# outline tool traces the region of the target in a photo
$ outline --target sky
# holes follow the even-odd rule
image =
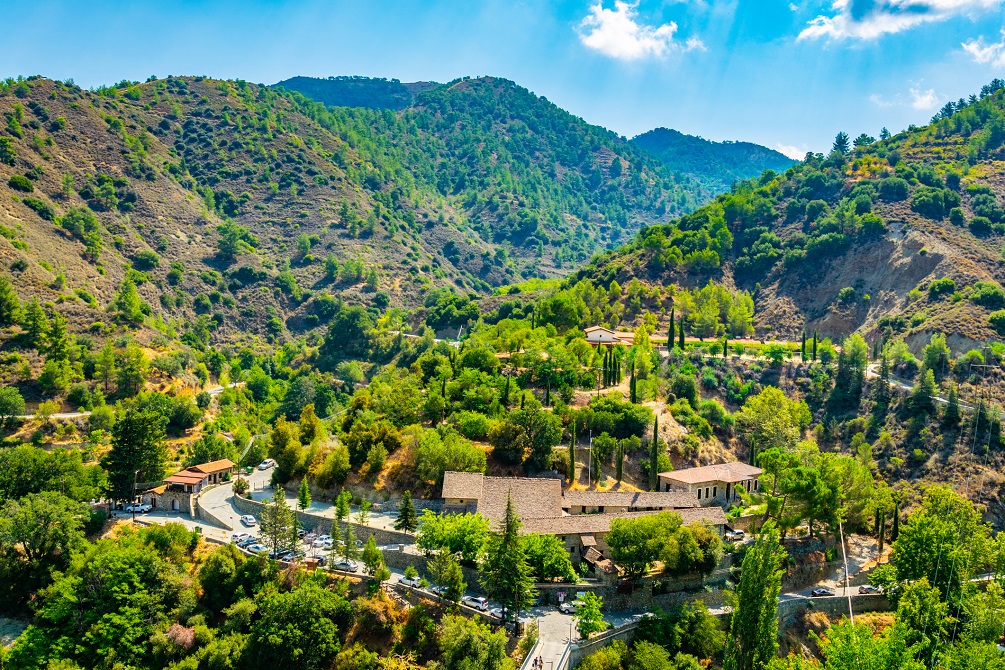
[[[1005,77],[1005,0],[485,0],[430,0],[341,2],[334,0],[184,0],[176,1],[37,0],[18,4],[18,19],[0,41],[0,77],[39,74],[89,87],[166,75],[204,75],[270,84],[292,76],[355,75],[444,82],[463,76],[493,75],[511,79],[584,119],[628,137],[662,126],[710,139],[753,141],[800,158],[807,150],[827,152],[837,131],[877,136],[883,126],[895,133],[911,124],[925,124],[946,101],[967,96],[995,77]]]

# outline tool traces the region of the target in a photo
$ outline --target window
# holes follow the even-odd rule
[[[697,499],[700,500],[701,500],[702,496],[702,492],[700,488],[699,488],[697,492]]]
[[[754,487],[755,491],[758,490],[759,485],[759,481],[755,480],[754,483]]]
[[[707,486],[705,489],[705,494],[706,500],[709,496],[709,489]]]
[[[717,486],[713,486],[712,492],[712,496],[713,498],[717,496]]]

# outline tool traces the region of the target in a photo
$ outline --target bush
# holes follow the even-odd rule
[[[491,425],[489,419],[483,414],[476,412],[464,411],[454,415],[453,420],[459,433],[468,439],[477,440],[484,440],[488,435]]]
[[[987,217],[981,216],[974,216],[969,223],[969,228],[972,234],[979,237],[985,237],[991,235],[993,231],[993,227],[991,222]]]
[[[909,188],[908,182],[901,178],[894,177],[885,179],[880,182],[879,193],[884,200],[891,201],[901,201],[907,199]]]
[[[956,285],[954,280],[950,278],[941,278],[931,282],[928,289],[930,299],[936,299],[945,295],[952,295],[956,290]]]
[[[34,211],[43,219],[49,221],[54,221],[55,217],[55,212],[50,206],[41,200],[35,198],[27,197],[22,200],[25,205]]]
[[[991,313],[989,316],[989,323],[999,335],[1005,336],[1005,308]]]
[[[157,253],[151,250],[142,250],[137,253],[134,259],[134,267],[139,270],[144,271],[156,268],[159,264],[160,257]]]
[[[927,218],[935,220],[941,220],[945,214],[945,203],[942,189],[928,186],[921,186],[915,190],[911,198],[910,206],[912,210]]]
[[[979,305],[992,309],[998,309],[1005,308],[1005,292],[1000,285],[994,282],[979,281],[974,283],[972,291],[970,295],[970,300]]]
[[[21,192],[30,193],[34,191],[34,187],[31,181],[22,175],[14,175],[9,178],[8,186],[13,189]]]

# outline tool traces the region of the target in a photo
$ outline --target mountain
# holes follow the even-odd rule
[[[871,341],[900,336],[917,352],[933,333],[945,333],[954,351],[964,351],[1005,334],[1005,294],[1000,286],[1005,280],[1005,208],[1002,197],[1005,184],[1005,82],[997,80],[970,99],[949,104],[928,124],[879,141],[861,136],[850,151],[814,156],[780,174],[766,173],[759,178],[743,182],[710,203],[668,224],[644,228],[631,244],[600,256],[570,278],[570,284],[584,278],[605,287],[615,278],[621,287],[635,279],[652,286],[699,287],[711,282],[752,292],[756,308],[754,324],[758,335],[798,340],[803,329],[836,338],[858,331]],[[695,334],[714,335],[719,315],[705,315],[701,304],[682,303],[677,312],[685,311]]]
[[[661,127],[634,137],[632,142],[656,156],[673,170],[685,174],[694,179],[708,190],[715,193],[728,191],[733,182],[758,176],[765,170],[783,172],[797,162],[780,153],[763,146],[747,142],[716,142],[685,134],[675,130]]]
[[[481,292],[528,277],[556,277],[597,252],[629,241],[640,227],[670,220],[706,199],[702,190],[620,136],[584,122],[512,82],[492,78],[459,80],[418,94],[412,107],[399,111],[324,106],[298,93],[236,81],[176,76],[85,91],[74,85],[35,77],[0,84],[0,109],[5,125],[0,138],[0,252],[23,299],[33,295],[62,306],[80,328],[105,320],[125,301],[135,306],[131,285],[136,284],[148,322],[169,331],[212,330],[225,339],[311,330],[329,315],[325,294],[370,307],[417,307],[434,286]],[[135,309],[127,309],[133,322],[143,318]]]
[[[436,82],[425,82],[403,83],[396,79],[373,78],[357,76],[346,76],[319,78],[297,76],[278,82],[275,86],[291,91],[296,91],[312,99],[329,106],[362,107],[373,109],[383,109],[400,110],[410,106],[417,94],[438,86]]]

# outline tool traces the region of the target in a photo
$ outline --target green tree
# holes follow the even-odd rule
[[[576,447],[577,437],[576,430],[577,430],[575,418],[573,418],[570,429],[570,439],[568,453],[567,477],[570,487],[576,480]]]
[[[356,522],[362,526],[368,526],[369,522],[370,512],[372,508],[372,504],[368,499],[364,498],[361,500],[358,508]]]
[[[661,444],[659,436],[658,423],[658,417],[655,417],[653,427],[653,435],[650,444],[649,481],[649,487],[652,492],[658,490],[659,456],[661,452]]]
[[[329,668],[332,660],[340,647],[339,635],[347,633],[352,621],[352,607],[343,595],[327,590],[309,579],[289,592],[274,592],[266,596],[259,605],[257,619],[252,626],[245,652],[249,667],[302,668],[306,670],[320,670]]]
[[[94,377],[101,383],[106,394],[110,393],[110,386],[117,374],[115,356],[115,350],[110,339],[105,341],[105,343],[95,360],[95,370]]]
[[[352,494],[347,490],[343,489],[336,498],[334,508],[334,515],[337,527],[349,519],[351,508],[350,506]]]
[[[22,313],[21,303],[8,274],[4,274],[0,276],[0,326],[9,326],[20,322]]]
[[[576,574],[564,544],[558,537],[551,535],[528,534],[523,537],[528,561],[532,568],[537,582],[559,581],[564,582],[575,582],[577,578]]]
[[[583,639],[588,639],[593,633],[600,632],[606,629],[607,625],[603,618],[602,609],[602,598],[591,592],[586,592],[581,599],[581,603],[574,615],[573,615],[577,622],[576,627],[579,634]]]
[[[165,418],[160,414],[150,410],[141,410],[129,407],[118,416],[112,430],[112,447],[101,463],[107,472],[110,497],[114,500],[133,500],[135,482],[160,481],[164,475],[167,453],[164,437]]]
[[[393,527],[397,530],[411,533],[415,532],[418,527],[418,519],[411,497],[410,491],[406,490],[403,495]]]
[[[935,398],[938,393],[933,371],[930,369],[923,369],[918,382],[915,386],[907,400],[907,404],[912,414],[916,416],[925,415],[931,415],[935,413]]]
[[[302,478],[298,493],[298,500],[297,500],[300,511],[303,511],[310,507],[312,501],[308,481],[306,475]]]
[[[442,620],[439,642],[443,670],[512,670],[515,666],[506,653],[506,633],[501,630],[493,633],[487,625],[474,618],[470,619],[461,615],[445,615]]]
[[[778,647],[777,599],[780,591],[785,552],[779,541],[779,534],[772,521],[764,525],[752,546],[747,550],[742,563],[740,580],[736,590],[736,604],[731,617],[724,664],[725,670],[763,670],[776,655]]]
[[[803,430],[809,425],[811,414],[808,405],[803,401],[789,400],[781,390],[773,386],[766,386],[760,393],[747,399],[742,409],[736,416],[741,433],[751,447],[752,462],[761,451],[775,447],[791,451],[799,441]]]
[[[453,602],[458,602],[463,595],[467,585],[464,579],[463,572],[459,563],[453,553],[446,548],[442,548],[428,564],[428,568],[432,582],[443,589],[442,595],[444,599]]]
[[[47,334],[49,329],[49,322],[41,306],[37,297],[33,296],[28,302],[24,309],[24,320],[21,325],[25,332],[28,342],[36,349],[40,351],[44,348]]]
[[[295,548],[297,540],[297,527],[295,511],[288,506],[285,493],[280,486],[271,500],[262,508],[260,519],[260,534],[265,545],[275,555]]]
[[[946,409],[942,419],[942,425],[947,428],[955,428],[959,425],[961,417],[958,388],[956,384],[952,384],[948,393]]]
[[[842,131],[837,134],[832,146],[832,152],[836,152],[842,155],[849,153],[850,149],[850,140],[848,134]]]
[[[521,611],[527,608],[537,595],[533,578],[533,570],[528,560],[523,539],[520,535],[521,522],[515,510],[512,499],[508,496],[505,513],[499,529],[489,540],[482,565],[482,582],[487,595],[502,605],[504,619],[518,620]]]
[[[120,319],[130,324],[139,324],[143,322],[145,304],[139,294],[135,282],[127,275],[120,285],[119,290],[113,302],[113,305]]]
[[[416,546],[427,551],[445,548],[451,553],[459,556],[462,561],[473,564],[489,539],[490,531],[488,522],[481,515],[472,513],[439,515],[427,509],[423,513],[416,538]]]
[[[365,567],[365,572],[369,575],[374,575],[383,564],[383,555],[377,546],[373,535],[370,535],[365,544],[362,551],[361,557]]]
[[[10,426],[17,417],[25,414],[25,404],[20,392],[17,388],[3,385],[0,389],[0,427]]]
[[[130,343],[123,353],[118,366],[117,387],[122,394],[135,395],[143,388],[149,369],[149,363],[142,349],[136,344]]]

